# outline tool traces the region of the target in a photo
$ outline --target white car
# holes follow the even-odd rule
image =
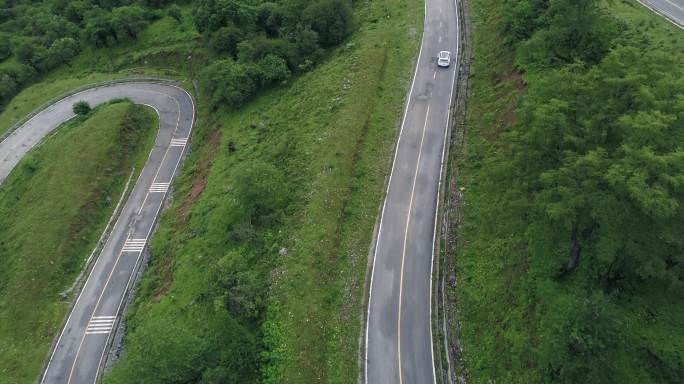
[[[439,53],[437,62],[438,66],[443,67],[449,67],[451,61],[450,56],[450,52],[448,51],[440,51]]]

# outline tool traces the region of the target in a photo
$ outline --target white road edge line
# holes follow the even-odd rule
[[[173,136],[178,129],[181,112],[177,99],[166,94],[159,92],[152,91],[140,90],[140,92],[153,93],[157,93],[164,96],[168,97],[174,100],[178,107],[178,115],[177,124],[171,137],[173,138]],[[114,270],[120,259],[122,252],[119,252],[119,254],[104,286],[96,304],[93,310],[96,310],[102,297],[102,295],[106,289],[108,283]],[[195,110],[194,101],[188,92],[184,90],[184,89],[174,85],[167,85],[181,90],[187,94],[193,106],[192,110],[193,116],[191,123],[190,130],[188,136],[190,136],[194,123]],[[78,355],[82,346],[85,336],[85,334],[80,342],[78,350],[76,355],[74,359],[67,384],[71,382],[72,377],[74,368],[78,358]],[[42,384],[45,379],[48,370],[56,349],[57,344],[50,359],[43,375],[43,379],[41,380],[41,384]],[[96,382],[99,375],[99,372],[103,356],[104,356],[105,351],[104,348],[98,366],[95,377],[94,382]],[[160,166],[157,170],[157,174],[155,175],[155,179],[158,174],[164,159],[165,159],[166,153],[168,153],[169,147],[166,148],[165,154],[161,161]],[[77,300],[77,303],[80,298],[89,279],[92,274],[92,269],[91,273],[86,281]],[[148,106],[152,108],[160,115],[158,110],[153,106],[144,103],[140,103],[140,104]],[[134,271],[137,267],[142,253],[141,251],[134,267]],[[181,154],[174,170],[173,175],[175,175],[178,165],[182,156]],[[142,176],[143,172],[141,171],[136,182],[136,186],[140,180]],[[129,280],[125,292],[127,292],[130,284],[131,279],[129,276]],[[63,329],[58,340],[58,344],[63,333],[64,329]],[[71,312],[65,326],[66,327],[71,316]],[[115,226],[116,227],[121,216],[120,215]],[[122,297],[121,303],[126,295],[124,294]],[[150,194],[146,194],[145,201],[147,198]],[[106,345],[109,343],[109,337],[108,337]],[[90,89],[86,91],[93,91]],[[157,213],[158,215],[159,210],[158,208]],[[120,302],[119,309],[120,309],[121,304]],[[132,273],[131,277],[134,275]],[[150,156],[152,152],[151,150]],[[158,131],[161,132],[161,130]],[[148,158],[149,161],[149,155]],[[149,238],[149,232],[148,235]],[[98,259],[99,262],[99,256]]]
[[[187,95],[192,105],[192,116],[187,137],[191,137],[192,131],[194,127],[195,119],[195,112],[196,110],[193,97],[184,89],[174,85],[169,85],[178,89]],[[119,304],[117,311],[117,313],[120,312],[123,302],[130,287],[134,274],[133,272],[130,277]],[[105,353],[106,347],[102,352],[95,376],[93,384],[95,384],[97,380]],[[182,159],[185,155],[185,146],[183,152],[178,158],[176,165],[172,174],[175,177],[179,165]],[[139,267],[141,253],[138,257],[133,270],[135,272]],[[154,217],[157,218],[159,211],[163,205],[164,198],[162,201]],[[179,115],[176,129],[174,132],[178,129],[180,118],[180,105],[179,108]],[[109,345],[110,333],[105,345]],[[148,238],[154,226],[154,223],[148,234]]]
[[[79,301],[85,288],[90,280],[92,272],[100,261],[99,254],[92,268],[75,301],[72,307],[68,317],[61,330],[60,334],[51,354],[47,364],[43,372],[40,384],[44,384],[48,370],[52,362],[58,346],[61,340],[65,330],[71,319],[73,313],[73,309]],[[118,83],[113,85],[103,85],[87,89],[65,97],[55,102],[55,104],[81,94],[103,88],[120,85]],[[145,165],[149,161],[154,151],[154,146],[149,152]],[[38,113],[25,122],[23,125],[27,124],[39,115],[41,113]],[[120,221],[121,215],[119,215],[112,228],[116,227]],[[145,105],[154,109],[159,115],[159,111],[153,106],[148,104],[140,103],[141,105]],[[124,84],[150,84],[143,82],[131,82],[129,83],[121,83]],[[138,183],[142,175],[142,171],[141,171],[133,187]],[[181,88],[174,85],[168,85],[182,90],[189,95],[186,91]],[[193,104],[193,117],[194,115],[194,102],[191,97],[191,101]],[[15,134],[18,129],[10,133],[10,136]],[[65,121],[69,121],[75,117],[75,115]],[[126,201],[123,204],[122,210],[125,207]],[[157,137],[160,133],[160,130],[158,130]],[[108,239],[105,245],[110,240]]]
[[[440,175],[437,193],[437,200],[435,210],[435,220],[433,232],[432,259],[431,263],[430,284],[430,333],[431,343],[434,341],[432,331],[432,310],[433,274],[435,251],[435,245],[437,238],[438,217],[441,200],[441,192],[442,182],[444,175],[444,168],[447,145],[448,141],[449,125],[451,122],[451,112],[453,101],[453,93],[455,86],[456,76],[460,66],[460,31],[461,33],[460,16],[458,10],[458,0],[454,0],[454,4],[456,15],[456,47],[454,69],[452,77],[451,87],[449,101],[449,107],[447,113],[447,118],[445,130],[445,134],[442,152],[440,168]],[[447,341],[445,333],[445,341],[444,346],[446,354],[448,369],[448,375],[449,383],[451,383],[451,362],[449,358],[449,354]],[[436,368],[434,362],[434,344],[431,349],[433,364],[433,376],[436,383]]]
[[[425,117],[424,126],[421,135],[421,140],[419,146],[419,151],[416,164],[416,168],[414,174],[411,192],[405,227],[405,231],[402,251],[400,275],[399,286],[399,298],[397,324],[397,353],[399,373],[399,383],[402,384],[403,380],[401,354],[401,319],[402,307],[403,285],[404,269],[407,243],[411,216],[415,193],[415,189],[420,168],[422,156],[422,150],[429,117],[430,105],[428,104]],[[430,343],[432,346],[432,341]]]
[[[100,302],[107,288],[113,274],[121,258],[121,256],[124,252],[125,242],[118,254],[114,264],[107,278],[94,307],[93,308],[93,312],[97,311]],[[80,342],[69,373],[67,384],[70,384],[72,379],[74,370],[85,338],[85,333]],[[167,152],[168,154],[168,148],[167,148],[158,168],[155,177],[152,179],[154,180],[158,174],[162,166]],[[161,132],[161,116],[156,108],[152,107],[158,113],[160,118],[160,123],[159,132]],[[143,174],[142,169],[136,183],[136,187]],[[98,365],[98,370],[95,376],[94,384],[97,380],[97,376],[99,373],[99,363]],[[141,207],[141,209],[147,199],[148,193],[145,198]],[[180,119],[180,106],[178,114]],[[166,96],[171,98],[175,100],[176,99],[167,95]],[[178,129],[178,123],[174,131]],[[142,249],[139,254],[142,254]],[[105,345],[108,344],[108,339],[107,342]],[[149,233],[147,237],[145,238],[149,237]]]
[[[370,311],[372,299],[372,292],[376,258],[381,237],[383,221],[385,214],[387,199],[397,158],[397,154],[399,149],[408,110],[411,103],[411,99],[419,67],[422,54],[423,43],[425,35],[425,26],[421,35],[419,54],[415,66],[414,73],[411,85],[405,107],[399,134],[395,148],[393,161],[382,207],[377,237],[375,243],[375,248],[373,254],[373,261],[371,269],[371,278],[369,286],[369,297],[367,309],[365,347],[365,367],[364,371],[365,380],[365,384],[368,384],[368,341],[370,317]],[[424,2],[424,26],[427,21],[427,2]]]
[[[681,6],[669,0],[663,0],[665,1],[671,5],[684,12],[684,7]]]
[[[157,170],[153,178],[152,179],[152,183],[154,183],[158,176],[162,166],[169,152],[171,145],[169,144],[166,149],[162,158],[160,162],[160,166]],[[181,115],[180,106],[177,100],[173,97],[169,96],[165,94],[161,94],[173,100],[177,105],[179,109],[178,112],[178,118],[176,127],[171,134],[171,142],[177,130],[179,125],[180,115]],[[141,214],[147,200],[149,196],[149,190],[142,203],[138,212],[138,216]],[[160,121],[161,126],[161,115],[158,110],[155,109],[159,115]],[[159,93],[158,91],[153,93]]]
[[[667,21],[673,25],[679,28],[684,30],[684,25],[680,24],[673,19],[670,15],[658,9],[651,5],[651,3],[644,0],[635,0],[638,2],[643,6],[649,9],[653,12],[660,16]]]

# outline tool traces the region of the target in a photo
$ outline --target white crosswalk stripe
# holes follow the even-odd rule
[[[149,191],[152,193],[165,193],[168,191],[170,183],[153,183],[151,186]]]
[[[106,334],[110,333],[113,328],[116,316],[93,316],[89,322],[86,329],[86,335],[101,334]]]
[[[178,138],[176,139],[172,139],[170,145],[172,147],[183,147],[187,145],[188,138]]]
[[[142,252],[146,244],[147,239],[127,239],[122,249],[123,252]]]

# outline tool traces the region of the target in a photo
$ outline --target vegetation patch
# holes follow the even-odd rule
[[[197,91],[198,120],[188,158],[174,186],[174,195],[151,242],[152,260],[127,319],[123,356],[103,380],[108,383],[349,382],[358,378],[358,341],[365,298],[366,257],[384,188],[384,183],[421,30],[422,4],[403,0],[364,2],[348,0],[200,1],[191,4],[160,1],[67,2],[54,0],[35,2],[11,2],[0,8],[0,33],[10,43],[0,46],[0,85],[7,85],[0,93],[0,127],[6,129],[51,98],[85,84],[132,75],[147,74],[199,81],[185,84]],[[25,369],[26,377],[38,376],[38,364]],[[57,57],[58,45],[69,45],[68,55]],[[52,340],[57,330],[43,331],[43,341]],[[46,22],[46,28],[32,29],[36,24],[30,16]],[[54,320],[62,319],[64,312],[54,313]]]
[[[266,382],[354,382],[358,376],[358,351],[368,250],[384,189],[385,178],[420,37],[422,6],[418,3],[390,0],[359,4],[355,16],[357,31],[339,48],[325,51],[323,63],[311,71],[289,79],[281,89],[261,91],[255,100],[236,110],[232,100],[218,98],[211,92],[199,98],[199,121],[193,139],[193,149],[175,186],[175,201],[165,213],[151,245],[152,259],[128,315],[123,357],[104,378],[105,383]]]
[[[142,168],[156,136],[158,121],[153,110],[126,102],[97,107],[89,116],[77,117],[66,124],[25,157],[0,187],[0,383],[26,383],[36,381],[53,339],[59,332],[72,298],[63,295],[78,275],[104,229],[122,192],[125,183],[134,167],[138,171]]]
[[[633,1],[601,2],[597,1],[473,0],[475,57],[468,117],[468,155],[461,165],[461,185],[465,192],[464,219],[459,231],[458,288],[464,348],[471,382],[564,383],[590,382],[651,383],[676,383],[684,376],[683,339],[677,328],[684,320],[682,308],[682,241],[678,235],[682,227],[682,176],[681,139],[684,134],[684,89],[681,47],[684,41],[682,32]]]

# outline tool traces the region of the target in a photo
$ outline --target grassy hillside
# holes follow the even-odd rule
[[[147,75],[199,80],[198,121],[190,154],[175,187],[174,197],[151,244],[152,260],[128,318],[123,358],[105,378],[105,382],[183,383],[188,382],[351,382],[358,376],[358,341],[365,298],[364,287],[368,251],[406,91],[421,32],[422,4],[404,0],[383,0],[370,3],[342,0],[254,2],[246,1],[219,2],[209,1],[175,5],[164,2],[81,2],[62,10],[57,1],[21,2],[0,12],[0,33],[11,35],[10,54],[0,65],[0,78],[13,82],[1,96],[0,129],[6,129],[46,100],[83,84],[132,75]],[[23,17],[13,21],[10,15],[23,12],[76,20],[69,37],[78,41],[79,50],[59,64],[29,52],[53,52],[54,34],[22,28],[32,20]],[[17,370],[16,377],[36,377],[40,366],[28,363]],[[134,34],[120,25],[121,15],[132,12],[145,18],[131,17]],[[41,342],[47,345],[57,330],[41,330]],[[52,321],[60,319],[64,312],[53,311]],[[11,100],[11,95],[41,78]],[[59,285],[51,275],[44,285]],[[34,356],[45,356],[45,350],[35,349]],[[96,25],[106,32],[101,41]]]
[[[79,117],[69,122],[46,140],[39,148],[27,155],[0,188],[0,383],[27,383],[35,381],[51,344],[65,317],[71,295],[63,298],[62,293],[70,287],[99,238],[123,190],[124,185],[133,168],[140,170],[154,141],[158,124],[154,110],[124,102],[98,107],[87,117]]]
[[[518,17],[519,25],[507,24],[512,15],[520,16],[533,7],[516,6],[527,1],[472,0],[475,46],[475,56],[467,128],[468,156],[462,164],[460,186],[465,188],[464,223],[459,229],[458,286],[451,294],[458,295],[469,383],[589,382],[594,383],[678,383],[684,375],[684,338],[680,328],[684,321],[680,243],[668,233],[682,233],[681,209],[659,214],[642,206],[658,196],[668,196],[677,208],[684,200],[675,185],[657,180],[682,173],[661,168],[653,174],[648,157],[628,162],[619,158],[631,144],[679,170],[675,160],[663,160],[678,153],[684,128],[681,112],[660,125],[672,147],[661,145],[658,131],[640,131],[660,120],[653,114],[640,126],[632,124],[631,112],[671,114],[681,102],[684,33],[631,0],[608,2],[601,28],[617,24],[608,51],[578,64],[540,63],[530,48],[540,49],[531,20]],[[566,264],[573,253],[573,220],[591,227],[578,238],[578,265]],[[631,174],[649,175],[640,181],[632,177],[629,192],[622,192],[619,180]],[[510,43],[517,32],[525,40],[520,46]],[[529,138],[535,134],[546,143],[539,146]],[[545,170],[537,180],[529,176],[541,168]],[[531,164],[524,157],[533,158],[538,153],[546,153]],[[570,164],[578,158],[585,160],[579,167]],[[555,167],[573,177],[562,177]],[[634,100],[626,109],[623,100]],[[566,124],[578,130],[564,131]],[[600,125],[591,122],[604,117]]]
[[[349,383],[358,377],[358,344],[363,306],[367,255],[412,64],[420,36],[422,5],[404,0],[385,0],[360,5],[358,15],[359,30],[339,49],[330,51],[323,65],[291,81],[280,90],[268,91],[237,113],[211,112],[200,97],[200,119],[192,152],[179,179],[174,201],[164,215],[151,245],[152,259],[127,320],[128,328],[123,358],[105,378],[105,383],[126,383],[139,380],[149,383],[224,382],[328,382]]]

